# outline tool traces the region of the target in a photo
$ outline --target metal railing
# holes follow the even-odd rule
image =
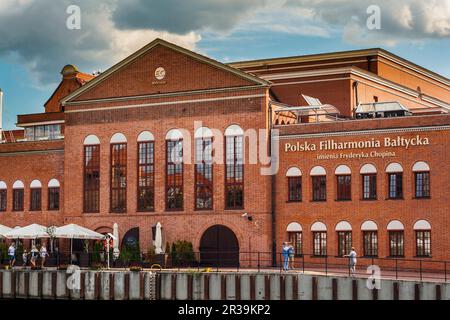
[[[141,253],[138,257],[120,257],[116,260],[110,251],[110,268],[127,268],[131,267],[148,268],[156,266],[166,269],[199,271],[246,271],[261,272],[265,271],[315,273],[327,275],[343,275],[361,277],[369,277],[373,271],[368,269],[369,266],[375,266],[379,268],[381,278],[394,279],[412,279],[420,281],[435,281],[448,282],[450,274],[448,271],[449,261],[441,261],[424,258],[409,259],[403,258],[358,257],[354,273],[350,267],[350,259],[345,257],[326,255],[328,256],[317,256],[308,254],[298,255],[288,260],[288,269],[284,270],[284,257],[281,253],[277,253],[277,262],[272,264],[272,252],[213,251],[195,252],[173,253],[158,255],[149,255]],[[105,268],[107,259],[105,252],[95,253],[75,252],[71,254],[67,252],[49,253],[45,260],[44,267],[49,268],[64,268],[71,264],[76,264],[83,268],[92,268],[96,269]],[[29,255],[25,264],[21,255],[16,255],[15,267],[34,268]],[[0,266],[9,265],[9,259],[4,257],[0,262]],[[36,268],[42,265],[42,260],[39,256],[35,261]]]

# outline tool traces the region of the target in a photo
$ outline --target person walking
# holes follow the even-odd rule
[[[349,259],[349,265],[351,277],[354,277],[356,273],[356,266],[357,258],[357,254],[354,247],[352,247],[350,252],[348,255],[344,255],[344,257],[348,257]]]
[[[11,268],[13,268],[15,263],[16,257],[15,259],[16,251],[15,244],[13,243],[12,242],[8,249],[9,264]]]
[[[283,261],[284,259],[283,269],[284,271],[288,271],[289,267],[289,247],[287,242],[284,242],[283,244],[282,251]]]
[[[46,248],[45,244],[43,244],[40,249],[41,265],[42,269],[44,267],[45,263],[46,257],[49,256],[49,255]]]

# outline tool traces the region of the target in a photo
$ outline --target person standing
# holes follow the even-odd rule
[[[289,267],[289,247],[287,242],[284,242],[283,244],[282,251],[283,261],[284,259],[283,269],[284,271],[288,271]]]
[[[25,248],[22,254],[23,266],[24,267],[26,267],[28,262],[28,253],[26,249]]]
[[[344,255],[344,257],[348,257],[349,259],[349,263],[350,273],[352,277],[354,277],[356,272],[357,253],[356,252],[354,247],[352,247],[350,252],[348,255]]]
[[[49,255],[46,248],[45,243],[41,246],[40,251],[41,263],[41,267],[43,268],[45,263],[46,257]]]
[[[293,270],[295,269],[294,265],[295,251],[294,247],[291,242],[288,243],[289,249],[289,268]]]
[[[32,248],[30,252],[31,256],[31,257],[30,261],[32,266],[33,269],[36,265],[36,261],[38,257],[39,253],[39,251],[33,243]]]
[[[13,244],[12,242],[8,249],[9,264],[11,268],[14,267],[15,262],[15,258],[16,250],[14,242]]]

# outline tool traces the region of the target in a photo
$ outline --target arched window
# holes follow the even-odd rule
[[[302,226],[297,222],[292,222],[290,223],[289,223],[286,229],[288,236],[289,241],[293,246],[295,255],[299,256],[303,254],[303,243],[302,230]]]
[[[390,256],[393,257],[403,257],[404,255],[404,227],[402,223],[398,220],[394,220],[389,223],[387,227],[389,235],[389,248]]]
[[[6,211],[7,207],[7,186],[5,182],[0,180],[0,212],[2,212]]]
[[[240,209],[244,207],[244,135],[242,128],[237,125],[230,125],[225,132],[225,141],[226,145],[225,152],[226,163],[225,182],[225,209]]]
[[[398,163],[393,162],[389,164],[386,169],[386,172],[388,176],[388,198],[391,199],[402,199],[403,197],[403,167]]]
[[[313,201],[326,201],[326,171],[323,167],[319,166],[316,166],[311,169],[310,173],[312,181],[312,197]]]
[[[24,185],[22,181],[18,180],[14,182],[13,187],[13,211],[23,211],[24,209]]]
[[[369,257],[377,257],[378,255],[378,228],[376,223],[370,220],[367,220],[362,224],[361,229],[363,233],[363,255]]]
[[[205,126],[197,129],[194,135],[195,141],[195,210],[213,210],[213,135],[211,130]]]
[[[51,179],[48,184],[48,210],[59,210],[60,206],[60,184],[58,180],[56,179]]]
[[[371,164],[366,164],[361,167],[360,173],[362,178],[362,199],[365,200],[373,200],[377,199],[377,171],[375,166]]]
[[[321,222],[315,222],[311,227],[312,234],[313,240],[313,255],[316,256],[326,256],[327,254],[327,229],[325,224]]]
[[[288,201],[293,202],[298,202],[302,201],[302,173],[300,169],[296,167],[290,167],[286,173],[288,185]]]
[[[414,229],[416,240],[416,257],[431,257],[431,226],[429,222],[425,220],[418,220],[414,225]]]
[[[125,212],[127,204],[126,189],[127,191],[127,138],[121,133],[115,133],[110,140],[110,166],[111,170],[110,185],[110,211],[117,213]]]
[[[183,210],[183,180],[184,176],[183,155],[183,136],[180,130],[172,129],[166,135],[166,210],[173,211],[178,211]]]
[[[100,209],[100,141],[98,137],[94,135],[88,135],[84,141],[84,158],[83,163],[84,167],[83,188],[83,211],[86,213],[97,213]]]
[[[138,141],[138,184],[137,207],[137,211],[154,211],[155,186],[155,175],[154,152],[154,137],[152,133],[148,131],[144,131],[139,134],[137,141]]]
[[[427,162],[419,161],[414,164],[413,168],[415,184],[415,198],[430,198],[430,168]]]
[[[40,181],[38,180],[33,180],[30,185],[30,211],[39,211],[41,210],[42,196],[42,185]]]
[[[348,166],[344,165],[339,165],[336,169],[335,171],[337,187],[337,195],[336,199],[339,200],[351,200],[351,170]]]
[[[342,256],[347,254],[351,251],[352,245],[352,228],[350,224],[346,221],[342,221],[337,224],[335,229],[337,233],[338,243],[338,251],[337,255]]]

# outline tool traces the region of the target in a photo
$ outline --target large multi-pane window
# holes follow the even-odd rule
[[[336,176],[337,182],[337,200],[351,200],[351,175],[338,175]]]
[[[195,166],[195,210],[209,210],[213,209],[213,170],[212,137],[195,138],[195,157],[196,161]]]
[[[313,201],[326,201],[326,178],[325,174],[320,176],[313,176],[312,179],[312,185],[313,193],[312,195]]]
[[[363,234],[363,252],[364,256],[373,257],[377,257],[378,255],[378,236],[377,231],[364,231]]]
[[[24,136],[27,141],[41,140],[48,139],[52,140],[55,139],[59,139],[61,136],[61,125],[59,124],[53,124],[49,125],[42,125],[26,127],[25,130]]]
[[[24,189],[22,188],[14,188],[13,191],[13,211],[23,211],[24,209]]]
[[[389,248],[390,256],[393,257],[403,257],[404,255],[404,234],[403,230],[397,230],[395,231],[389,231]]]
[[[418,198],[429,198],[430,196],[430,176],[429,172],[415,172],[415,197]]]
[[[60,206],[60,188],[58,187],[49,187],[48,190],[48,210],[59,210]]]
[[[297,176],[293,177],[288,177],[288,201],[294,202],[298,202],[302,201],[302,177],[300,176]]]
[[[389,186],[389,196],[388,194],[389,199],[399,199],[403,198],[403,175],[400,171],[395,173],[390,173],[388,174]]]
[[[100,194],[100,145],[85,145],[84,148],[84,193],[83,191],[84,212],[89,213],[94,213],[99,212]]]
[[[339,231],[337,232],[338,240],[338,256],[342,256],[347,254],[351,251],[352,245],[352,232],[350,231]]]
[[[294,249],[294,254],[297,255],[302,255],[303,253],[303,245],[302,232],[300,231],[296,231],[298,232],[289,232],[288,235],[289,242],[293,245]]]
[[[111,167],[110,204],[110,208],[111,212],[118,212],[118,213],[126,211],[126,199],[127,177],[127,143],[113,143],[110,145],[111,155]]]
[[[429,230],[417,230],[415,231],[416,235],[416,256],[421,257],[427,257],[431,256],[431,231]]]
[[[137,211],[153,211],[154,209],[155,188],[154,183],[155,174],[154,157],[154,141],[147,141],[143,142],[138,142],[138,188]]]
[[[226,136],[226,166],[225,189],[225,205],[226,209],[239,209],[244,207],[244,182],[243,149],[243,135],[232,135],[230,136]]]
[[[377,198],[376,181],[376,174],[363,174],[362,177],[362,195],[364,200],[373,200]]]
[[[172,211],[183,210],[183,139],[174,140],[166,140],[166,210]]]
[[[30,188],[30,211],[37,211],[41,210],[42,196],[42,192],[40,187]]]
[[[7,189],[0,189],[0,212],[2,212],[6,211],[7,207]]]
[[[327,244],[327,232],[325,231],[314,231],[313,234],[313,255],[316,256],[326,256],[327,254],[327,248],[326,250]]]

